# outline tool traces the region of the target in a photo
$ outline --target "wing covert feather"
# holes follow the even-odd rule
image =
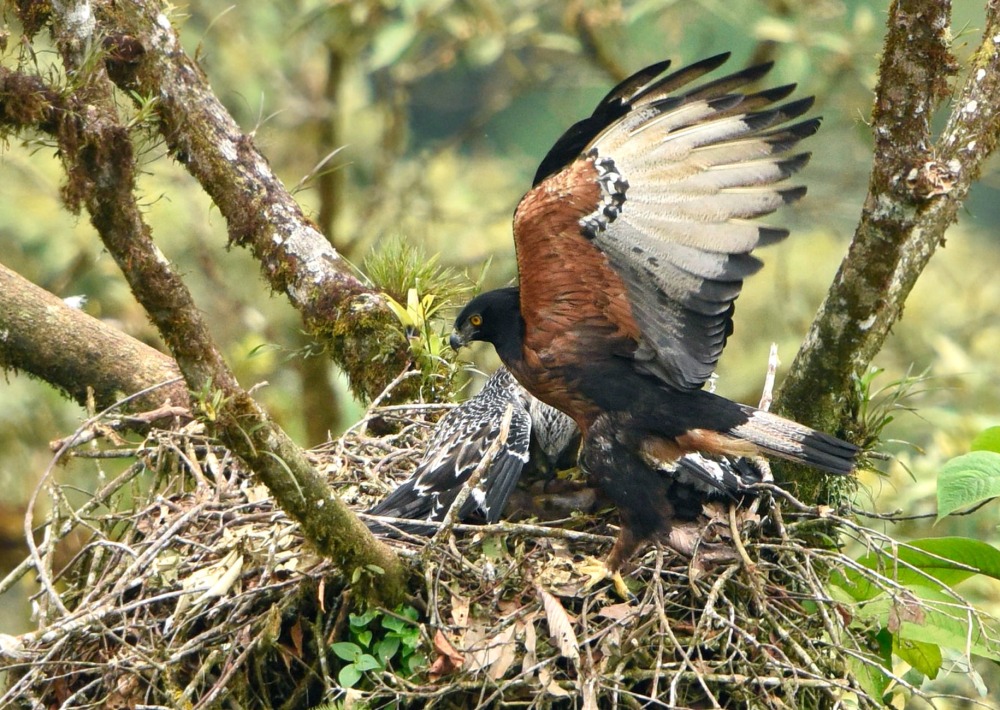
[[[799,199],[806,190],[781,184],[808,163],[809,153],[788,154],[800,141],[817,130],[819,119],[796,120],[812,106],[811,97],[779,104],[793,91],[794,84],[745,94],[739,91],[768,72],[770,64],[754,66],[679,93],[675,92],[725,61],[722,55],[658,79],[650,72],[639,72],[607,95],[585,127],[593,136],[578,158],[541,182],[522,200],[514,217],[526,347],[540,353],[571,352],[570,360],[604,349],[632,355],[640,369],[681,390],[699,389],[712,374],[732,328],[732,313],[744,279],[762,267],[752,251],[787,237],[785,230],[747,222]]]

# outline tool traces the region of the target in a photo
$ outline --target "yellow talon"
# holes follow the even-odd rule
[[[589,590],[602,581],[610,579],[617,595],[625,601],[635,601],[636,597],[628,588],[620,572],[612,572],[608,567],[605,561],[591,556],[586,556],[580,564],[576,565],[576,570],[588,577],[583,588]]]
[[[621,599],[632,602],[637,601],[636,597],[628,588],[620,572],[617,571],[610,574],[615,590]]]
[[[584,560],[576,566],[577,571],[586,576],[587,580],[584,585],[584,589],[589,590],[601,582],[609,578],[610,572],[603,560],[597,558],[592,556],[585,556]]]

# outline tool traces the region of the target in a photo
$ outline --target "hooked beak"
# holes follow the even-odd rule
[[[449,340],[449,344],[453,350],[457,351],[475,339],[476,331],[475,327],[470,324],[467,319],[461,322],[457,322]]]

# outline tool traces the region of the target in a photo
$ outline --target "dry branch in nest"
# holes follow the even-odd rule
[[[820,540],[845,531],[873,547],[887,540],[843,518],[794,504],[782,513],[766,497],[759,513],[736,517],[723,510],[706,511],[714,520],[699,536],[703,550],[720,540],[729,544],[734,530],[743,538],[740,555],[680,557],[658,549],[645,554],[631,578],[636,600],[619,601],[603,579],[596,584],[581,569],[585,556],[602,556],[613,538],[610,517],[578,516],[554,526],[514,523],[485,526],[456,525],[432,546],[423,537],[391,542],[415,567],[408,610],[374,610],[384,623],[367,627],[369,648],[375,648],[391,619],[416,617],[414,654],[427,660],[420,670],[403,669],[399,653],[382,666],[364,670],[351,691],[337,685],[347,661],[332,650],[341,642],[364,643],[353,627],[349,580],[308,548],[295,523],[274,507],[266,492],[224,449],[205,439],[193,423],[180,432],[157,432],[139,446],[81,447],[74,456],[128,457],[133,463],[82,507],[71,509],[59,486],[48,485],[53,513],[33,565],[43,584],[34,599],[40,618],[38,631],[1,639],[7,685],[0,706],[27,707],[311,707],[325,701],[362,697],[375,708],[393,703],[455,707],[740,707],[877,707],[881,702],[865,693],[854,674],[883,670],[850,603],[832,600],[825,581],[832,571],[848,569],[896,595],[899,624],[920,616],[923,604],[882,574],[865,569]],[[442,405],[387,406],[370,413],[395,426],[393,435],[370,436],[365,422],[312,454],[344,500],[362,510],[411,473]],[[76,527],[89,531],[90,539],[63,570],[52,570],[55,543]],[[952,614],[973,613],[955,599]]]

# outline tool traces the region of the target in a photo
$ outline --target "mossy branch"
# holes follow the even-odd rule
[[[216,346],[186,286],[153,242],[136,197],[136,161],[128,130],[118,118],[112,86],[101,63],[85,62],[80,48],[89,44],[81,34],[91,27],[74,14],[72,23],[56,13],[52,18],[53,33],[68,73],[74,76],[74,87],[66,93],[63,109],[46,114],[54,118],[53,128],[67,175],[63,198],[72,210],[85,208],[104,243],[125,276],[137,300],[144,307],[170,349],[191,391],[213,395],[213,407],[203,407],[203,415],[214,427],[218,437],[262,479],[284,510],[301,524],[306,537],[350,576],[357,577],[362,596],[392,604],[403,592],[404,570],[397,556],[375,538],[330,489],[307,461],[304,454],[241,387]]]
[[[156,0],[95,4],[96,32],[103,37],[108,74],[115,84],[138,102],[144,96],[155,96],[159,130],[172,156],[195,177],[226,219],[230,243],[248,248],[258,261],[271,288],[285,294],[303,318],[307,331],[328,347],[335,361],[346,371],[354,393],[366,401],[379,394],[408,362],[407,345],[399,335],[395,319],[379,293],[366,285],[320,231],[304,214],[255,145],[252,135],[243,132],[213,92],[203,71],[182,49],[165,4]],[[409,396],[412,392],[397,392],[397,397]]]
[[[907,296],[937,247],[943,244],[946,229],[954,222],[972,184],[996,146],[1000,119],[1000,32],[997,3],[988,4],[984,36],[943,132],[935,142],[930,129],[935,109],[949,94],[948,80],[958,66],[950,51],[950,3],[940,0],[897,0],[891,7],[873,114],[875,154],[868,193],[852,244],[776,399],[776,411],[810,425],[869,444],[874,432],[864,432],[852,418],[856,411],[855,377],[865,372],[881,348],[894,323],[901,317]]]
[[[189,402],[187,387],[179,380],[181,371],[170,357],[97,319],[67,305],[59,298],[0,264],[0,368],[25,372],[59,388],[80,405],[87,405],[91,399],[98,408],[104,409],[120,401],[124,395],[138,392],[162,383],[174,382],[155,389],[128,403],[128,411],[154,410],[168,403],[185,408]]]

